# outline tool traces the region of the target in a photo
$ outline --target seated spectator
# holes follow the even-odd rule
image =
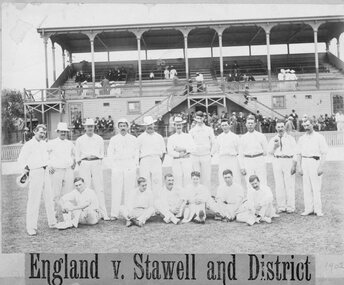
[[[105,94],[109,94],[110,88],[110,81],[104,76],[103,80],[101,81],[101,85],[103,89],[103,93]]]
[[[155,77],[154,73],[152,70],[149,75],[149,77],[152,81]]]
[[[104,117],[102,117],[102,118],[99,122],[99,130],[102,132],[104,132],[107,126],[106,121]]]
[[[228,73],[227,78],[226,76],[226,81],[229,82],[233,82],[234,80],[234,78],[231,73]]]
[[[285,71],[286,70],[282,69],[281,69],[279,74],[278,72],[278,80],[280,81],[284,81],[285,79]]]
[[[129,206],[120,206],[120,213],[126,220],[126,226],[129,227],[134,224],[135,225],[141,227],[146,223],[148,219],[155,215],[155,210],[153,206],[153,196],[151,190],[147,190],[147,180],[140,176],[137,180],[138,187],[133,191],[130,200],[129,198],[130,204]]]
[[[170,72],[168,68],[170,67],[166,66],[164,71],[164,75],[165,79],[170,79]]]
[[[126,81],[127,77],[127,71],[123,65],[120,70],[120,75],[119,80],[122,81]]]
[[[74,190],[64,195],[60,200],[60,204],[64,221],[57,224],[55,228],[62,230],[74,227],[77,228],[79,224],[94,225],[98,223],[101,217],[99,209],[99,204],[97,196],[95,192],[91,189],[87,188],[84,182],[84,179],[80,177],[76,177],[74,180],[74,184],[75,188]]]
[[[187,85],[186,83],[185,88],[183,94],[184,95],[188,95],[188,94],[193,92],[193,90],[192,79],[189,79]]]
[[[203,75],[201,73],[197,72],[196,74],[195,81],[196,79],[197,88],[197,92],[203,92],[204,90],[204,85],[203,87],[204,80]]]
[[[174,78],[177,74],[177,72],[175,68],[173,67],[175,66],[171,66],[170,73],[170,79],[174,79]]]
[[[114,131],[114,122],[111,116],[109,115],[107,120],[106,123],[106,127],[107,131],[111,132]]]
[[[255,81],[255,79],[252,74],[249,74],[248,79],[248,81]]]

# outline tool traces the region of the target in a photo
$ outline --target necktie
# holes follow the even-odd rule
[[[281,136],[279,137],[280,141],[280,151],[282,151],[282,146],[283,148],[282,141],[282,137]]]

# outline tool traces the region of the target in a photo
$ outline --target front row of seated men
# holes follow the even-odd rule
[[[220,220],[228,222],[236,220],[251,225],[262,222],[271,223],[273,217],[280,217],[275,212],[273,205],[273,196],[269,187],[261,184],[258,176],[253,175],[249,178],[250,186],[247,192],[246,199],[242,186],[233,182],[233,174],[231,170],[227,169],[223,171],[224,183],[218,187],[217,192],[215,197],[211,196],[209,189],[200,183],[200,172],[194,171],[191,174],[192,183],[183,189],[179,189],[174,186],[174,178],[172,174],[165,174],[165,184],[159,197],[154,201],[151,189],[147,189],[147,182],[145,178],[141,177],[137,178],[138,186],[132,193],[129,204],[120,206],[120,214],[126,221],[126,226],[135,225],[141,227],[154,215],[159,214],[163,217],[164,222],[178,224],[193,221],[197,223],[205,223],[206,217],[206,209],[215,213],[215,220]],[[79,224],[93,225],[98,223],[101,217],[97,196],[94,191],[86,187],[83,178],[79,177],[74,179],[75,189],[61,198],[60,204],[64,221],[57,224],[57,229],[65,229],[73,227],[78,227]]]

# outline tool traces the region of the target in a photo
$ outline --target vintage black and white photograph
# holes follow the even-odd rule
[[[121,3],[84,4],[78,3],[3,3],[2,8],[2,87],[1,106],[2,122],[1,161],[2,165],[1,192],[2,254],[34,252],[67,253],[207,253],[224,254],[239,253],[344,255],[344,191],[344,8],[344,4],[226,4],[214,3],[165,4],[153,2],[149,4]]]

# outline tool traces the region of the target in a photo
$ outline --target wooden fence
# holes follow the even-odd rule
[[[6,162],[12,161],[16,161],[19,155],[21,149],[23,145],[21,144],[16,144],[14,145],[3,145],[1,151],[1,161]],[[323,131],[325,132],[320,132],[325,138],[329,146],[344,146],[344,132],[334,131]],[[298,140],[300,136],[302,136],[304,133],[299,132],[295,132],[291,134]],[[277,134],[273,133],[267,133],[269,134],[265,134],[268,140],[269,140],[275,135]],[[104,141],[105,151],[105,157],[106,155],[106,151],[109,143],[108,139]]]

